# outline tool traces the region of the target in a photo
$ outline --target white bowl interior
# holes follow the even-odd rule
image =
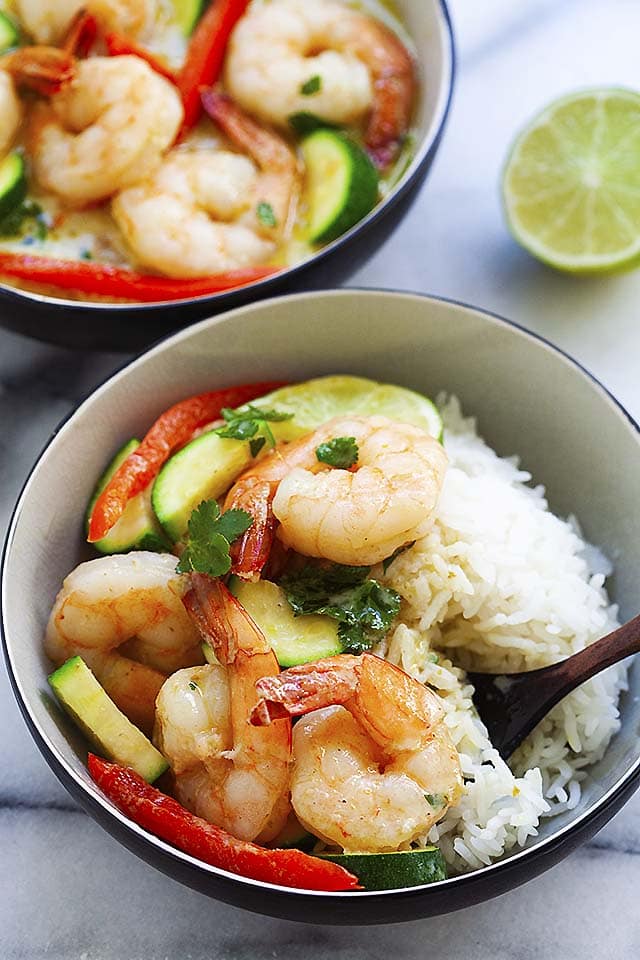
[[[83,512],[95,480],[113,451],[131,436],[143,434],[158,413],[184,396],[232,384],[273,379],[297,381],[320,374],[347,372],[405,385],[433,396],[442,390],[458,394],[466,412],[477,416],[481,433],[502,454],[518,453],[536,481],[546,485],[552,508],[561,515],[576,514],[588,539],[602,547],[618,568],[608,587],[626,619],[636,614],[640,605],[640,516],[636,508],[640,458],[638,430],[606,392],[572,361],[528,333],[468,307],[418,296],[370,291],[341,291],[276,299],[237,310],[183,331],[133,362],[94,393],[61,428],[38,463],[22,495],[9,534],[3,584],[3,612],[7,648],[17,683],[32,719],[60,762],[88,789],[93,789],[85,768],[86,746],[52,704],[45,677],[51,668],[41,648],[49,609],[64,576],[89,553],[82,536]],[[548,838],[603,798],[638,760],[640,731],[639,670],[631,673],[631,691],[622,701],[623,726],[602,761],[590,770],[579,808],[543,824],[540,838]]]

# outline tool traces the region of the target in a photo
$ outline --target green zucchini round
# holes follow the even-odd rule
[[[340,236],[367,215],[377,202],[379,189],[378,174],[367,154],[353,141],[341,131],[321,128],[307,136],[302,143],[302,151],[306,168],[306,185],[305,194],[309,212],[308,227],[309,239],[312,244],[325,244]]]

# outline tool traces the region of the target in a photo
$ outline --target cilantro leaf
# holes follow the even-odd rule
[[[265,201],[258,202],[256,209],[256,214],[259,220],[264,226],[271,227],[277,226],[277,219],[273,208],[271,204]]]
[[[250,448],[251,456],[255,458],[267,441],[265,437],[256,437],[258,438],[251,439],[249,444]]]
[[[281,422],[289,420],[293,418],[294,414],[289,412],[281,411],[274,409],[263,409],[250,403],[244,408],[259,419],[270,422]]]
[[[315,451],[318,461],[325,463],[336,468],[347,469],[355,465],[358,460],[359,451],[358,446],[354,437],[336,437],[318,446]]]
[[[225,538],[230,544],[245,532],[251,525],[253,521],[252,517],[245,511],[241,509],[232,509],[222,513],[217,521],[216,532]]]
[[[345,652],[359,653],[368,649],[387,632],[400,609],[400,595],[372,579],[368,579],[369,567],[352,567],[336,564],[330,566],[309,564],[297,572],[286,575],[280,582],[295,616],[317,613],[331,617],[339,622],[338,635]]]
[[[296,616],[318,612],[319,606],[325,606],[330,602],[330,598],[358,586],[367,578],[370,568],[366,566],[357,567],[338,564],[324,565],[310,563],[299,570],[285,575],[281,581],[281,585],[287,594],[287,598]]]
[[[253,418],[243,419],[240,418],[232,420],[226,427],[217,428],[217,433],[222,437],[242,440],[251,438],[256,434],[259,428],[259,422]]]
[[[229,550],[231,543],[251,526],[253,519],[248,513],[242,510],[231,510],[222,514],[216,500],[203,501],[192,513],[188,525],[188,535],[186,545],[176,569],[181,573],[196,571],[216,577],[226,574],[232,568]]]
[[[33,242],[36,238],[42,242],[47,238],[48,230],[47,218],[41,206],[31,200],[24,200],[3,217],[0,223],[0,236],[5,237],[23,236],[23,242]]]
[[[314,75],[301,85],[300,89],[300,93],[305,96],[310,96],[320,91],[322,86],[322,81],[320,75]]]
[[[292,419],[295,414],[274,410],[262,409],[252,404],[247,404],[237,409],[224,408],[221,412],[223,418],[226,422],[225,426],[217,428],[215,432],[221,437],[242,440],[249,440],[251,453],[254,458],[268,440],[270,446],[275,446],[276,440],[268,423],[273,422],[280,422]]]
[[[306,111],[294,112],[288,116],[288,123],[293,132],[300,136],[305,136],[313,132],[318,129],[325,127],[332,129],[336,129],[335,125],[327,123],[312,113]]]

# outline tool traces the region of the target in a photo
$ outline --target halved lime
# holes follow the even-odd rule
[[[582,91],[565,97],[551,104],[528,125],[515,142],[503,173],[503,197],[508,224],[515,238],[536,257],[558,269],[573,272],[609,272],[635,265],[640,259],[640,94],[627,89],[607,88]]]
[[[292,420],[270,424],[278,440],[291,440],[310,432],[334,417],[346,415],[358,415],[365,416],[382,415],[392,420],[413,424],[438,439],[442,437],[442,420],[435,405],[427,397],[405,388],[352,376],[333,375],[314,379],[281,388],[253,402],[257,406],[295,414]]]

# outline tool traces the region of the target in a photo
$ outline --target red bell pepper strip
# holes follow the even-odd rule
[[[200,87],[213,85],[219,78],[229,37],[236,24],[247,8],[249,0],[214,0],[199,22],[191,38],[183,67],[178,77],[178,87],[182,97],[185,115],[181,132],[181,137],[193,127],[201,115],[202,107],[200,96]]]
[[[105,38],[107,49],[110,56],[130,55],[135,56],[143,60],[156,72],[175,84],[177,83],[177,75],[156,56],[144,48],[138,45],[125,36],[115,33],[109,33]]]
[[[92,261],[69,261],[26,254],[4,253],[0,254],[0,276],[10,277],[82,293],[141,302],[173,301],[214,294],[255,282],[270,276],[280,268],[269,266],[259,266],[240,269],[209,277],[177,279],[141,274],[130,270]]]
[[[173,799],[148,784],[132,769],[109,763],[89,753],[88,763],[89,771],[94,781],[112,802],[128,817],[144,829],[201,861],[250,879],[302,889],[334,892],[361,889],[356,877],[337,864],[311,856],[295,849],[269,849],[235,838],[220,828],[192,814]]]
[[[161,414],[147,433],[138,448],[130,454],[115,472],[95,503],[89,524],[88,542],[94,542],[103,538],[122,515],[129,500],[147,487],[174,450],[186,444],[198,428],[219,418],[223,408],[240,406],[279,387],[283,383],[256,383],[206,393],[182,400]]]
[[[88,55],[97,38],[98,28],[96,18],[85,9],[80,9],[73,19],[62,44],[62,50],[76,57],[82,58]]]

